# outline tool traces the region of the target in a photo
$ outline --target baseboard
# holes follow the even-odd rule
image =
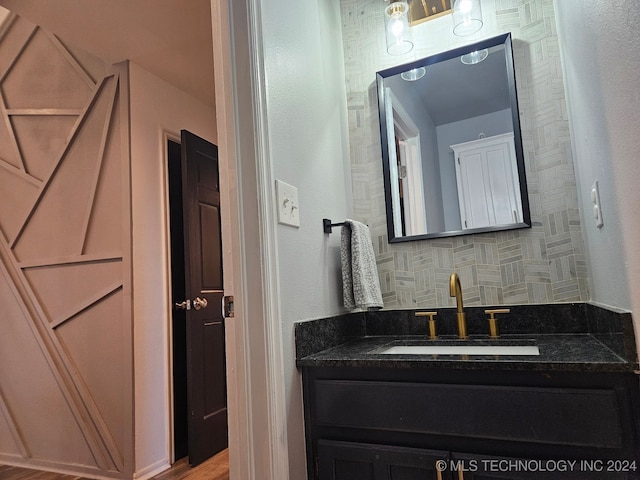
[[[135,480],[147,480],[157,475],[170,468],[171,464],[164,459],[153,464],[149,465],[142,469],[134,473],[133,478]]]
[[[0,463],[5,465],[36,470],[57,473],[72,476],[79,476],[99,480],[111,480],[124,478],[122,472],[114,472],[110,475],[106,472],[91,467],[76,465],[72,466],[65,464],[43,460],[26,459],[20,456],[0,453]]]

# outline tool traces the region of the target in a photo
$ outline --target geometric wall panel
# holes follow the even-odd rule
[[[61,461],[95,465],[95,461],[86,445],[82,433],[77,427],[76,420],[70,411],[63,395],[39,346],[38,339],[34,336],[25,313],[21,310],[19,300],[11,294],[6,277],[0,273],[0,304],[3,308],[2,325],[2,335],[0,335],[0,383],[7,408],[11,413],[24,442],[23,447],[32,459],[50,459],[55,454]],[[47,435],[41,435],[42,424],[47,424]]]
[[[16,148],[12,132],[9,131],[9,125],[5,122],[0,122],[0,162],[5,163],[16,169],[21,169],[21,159]]]
[[[114,438],[116,445],[123,445],[127,431],[121,419],[125,417],[124,404],[126,392],[121,387],[122,380],[119,375],[127,365],[127,358],[125,352],[127,333],[122,324],[113,321],[123,309],[123,290],[119,289],[98,303],[57,328],[57,335],[84,380],[101,416],[109,427],[107,434]],[[120,449],[114,449],[111,461],[121,469],[123,461]]]
[[[40,115],[12,115],[11,122],[27,173],[39,180],[45,180],[56,159],[60,157],[63,148],[66,144],[72,128],[76,122],[78,116]]]
[[[120,98],[119,77],[112,66],[76,48],[69,48],[55,36],[13,15],[10,28],[0,28],[0,229],[0,445],[0,462],[68,472],[85,477],[130,479],[133,472],[133,370],[130,272],[123,271],[123,265],[129,265],[128,218],[129,201],[128,158],[121,142],[128,141],[128,132],[121,131],[128,111]]]
[[[119,258],[112,261],[76,263],[33,268],[24,270],[25,276],[37,294],[41,305],[53,327],[55,327],[121,286],[122,273],[122,263]]]
[[[68,148],[62,156],[59,166],[44,188],[41,198],[14,246],[14,251],[19,261],[65,256],[78,255],[82,252],[86,227],[91,211],[102,159],[105,123],[110,120],[114,103],[115,81],[113,77],[106,80],[103,88],[99,89],[95,102],[87,113],[75,134]],[[49,241],[43,242],[46,237]]]
[[[28,41],[29,37],[33,35],[35,27],[32,23],[23,20],[17,21],[13,21],[9,20],[2,26],[8,30],[0,43],[0,78],[3,77],[10,67],[13,61],[18,55]]]
[[[66,49],[77,62],[79,64],[83,66],[83,70],[94,83],[101,79],[109,75],[109,69],[104,61],[90,54],[82,49],[69,44],[65,44]]]
[[[119,207],[125,200],[123,196],[121,155],[120,144],[116,135],[110,134],[111,141],[106,146],[101,167],[100,175],[101,181],[97,188],[87,229],[83,253],[87,255],[97,254],[103,252],[117,252],[122,250],[123,234],[123,226],[120,218],[121,212]],[[120,119],[117,109],[113,114],[111,129],[117,132],[120,127]]]
[[[30,210],[30,206],[35,202],[38,192],[38,187],[24,178],[19,176],[15,173],[1,167],[0,168],[0,231],[4,234],[5,240],[14,238],[21,226],[24,219]]]
[[[8,458],[12,456],[19,459],[21,455],[20,450],[14,437],[11,432],[11,427],[7,419],[0,408],[0,452],[5,452]],[[2,394],[0,391],[0,407],[3,403]]]
[[[76,69],[70,68],[71,64],[62,50],[55,48],[51,48],[51,40],[48,34],[39,28],[27,44],[16,62],[4,79],[2,88],[7,108],[12,109],[40,109],[44,108],[53,109],[82,109],[85,105],[85,100],[91,91],[90,86]]]

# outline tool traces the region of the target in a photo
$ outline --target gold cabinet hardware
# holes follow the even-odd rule
[[[431,339],[437,339],[436,327],[434,318],[437,314],[437,312],[417,312],[416,311],[415,316],[427,316],[430,318],[428,319],[429,337]]]
[[[496,314],[503,314],[510,313],[510,309],[488,309],[484,312],[489,315],[489,338],[499,338],[497,323],[497,319],[495,317]]]

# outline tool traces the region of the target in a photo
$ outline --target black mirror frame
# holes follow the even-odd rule
[[[520,117],[518,105],[512,44],[510,32],[492,38],[437,54],[418,60],[381,71],[376,74],[382,155],[388,239],[388,243],[394,243],[455,236],[476,234],[490,232],[528,228],[532,226],[525,169],[524,155],[520,125]],[[385,116],[384,79],[418,67],[425,67],[431,65],[475,51],[491,47],[504,44],[505,52],[506,68],[514,135],[514,144],[522,204],[523,221],[518,223],[489,227],[450,231],[427,234],[396,237],[394,233],[393,211],[391,189],[391,181]]]

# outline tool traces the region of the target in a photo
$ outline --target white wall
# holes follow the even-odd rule
[[[214,143],[217,141],[215,114],[212,109],[132,63],[130,69],[132,191],[134,301],[135,403],[135,448],[136,470],[138,476],[166,467],[169,463],[171,454],[168,441],[170,437],[169,408],[169,314],[171,302],[169,285],[166,198],[165,155],[165,131],[179,138],[180,130],[186,129]]]
[[[301,228],[277,225],[277,264],[279,283],[279,302],[283,368],[286,390],[290,480],[306,478],[301,385],[295,363],[293,324],[299,320],[329,316],[343,311],[339,262],[340,229],[334,229],[333,235],[324,235],[322,228],[322,217],[341,222],[350,215],[350,171],[347,132],[346,101],[339,1],[322,0],[294,2],[279,0],[262,0],[261,4],[269,151],[273,179],[279,179],[298,188]]]
[[[603,2],[596,0],[556,0],[558,32],[560,40],[578,187],[590,268],[591,298],[596,302],[625,309],[640,309],[640,250],[636,246],[640,233],[640,190],[637,183],[640,178],[640,137],[638,129],[640,125],[640,38],[637,30],[640,19],[637,3],[631,0],[616,0],[612,2]],[[604,226],[600,229],[596,228],[591,212],[590,188],[595,180],[599,181]]]

